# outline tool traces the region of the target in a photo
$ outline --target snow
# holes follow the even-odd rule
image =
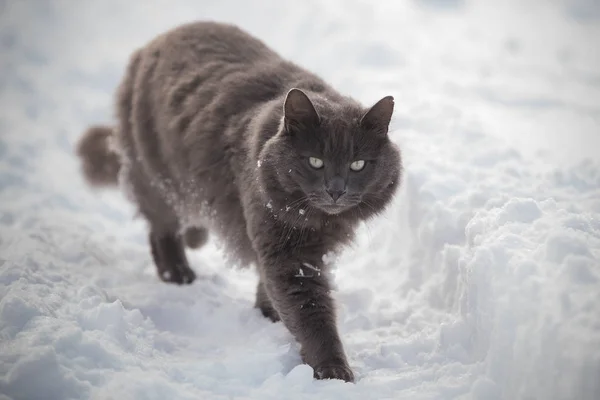
[[[600,5],[594,0],[468,1],[454,0],[285,2],[134,1],[100,0],[77,2],[57,1],[0,3],[0,304],[0,399],[533,399],[600,399],[600,50]],[[134,218],[134,209],[120,193],[92,191],[82,181],[72,147],[86,126],[112,118],[112,95],[131,51],[157,34],[180,23],[201,17],[234,22],[260,37],[285,56],[321,74],[336,87],[368,104],[394,94],[396,107],[391,136],[402,148],[406,170],[402,188],[389,212],[361,227],[357,241],[338,257],[335,270],[340,330],[357,382],[313,381],[311,368],[301,364],[298,347],[281,323],[272,324],[252,308],[256,279],[252,271],[230,268],[215,241],[188,256],[200,278],[190,287],[169,286],[157,278],[147,247],[144,222]]]

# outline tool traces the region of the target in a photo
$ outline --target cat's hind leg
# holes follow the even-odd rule
[[[202,247],[206,243],[208,239],[208,231],[205,227],[199,226],[190,226],[185,229],[183,233],[183,237],[185,245],[189,248],[194,249],[198,249]]]
[[[129,188],[129,194],[138,208],[140,214],[148,223],[149,232],[148,239],[152,256],[159,278],[167,283],[190,284],[195,280],[196,275],[189,265],[185,252],[183,237],[179,232],[180,224],[175,213],[152,185],[148,183],[148,179],[139,164],[130,164],[131,168],[125,168],[123,172],[124,185]]]
[[[196,275],[190,267],[186,256],[182,237],[174,231],[163,231],[151,230],[149,237],[152,255],[159,277],[164,281],[169,283],[184,284],[190,284],[196,279]]]

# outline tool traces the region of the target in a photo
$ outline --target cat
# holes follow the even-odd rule
[[[116,95],[117,122],[115,126],[91,126],[78,141],[77,148],[84,176],[93,187],[120,185],[148,223],[151,254],[160,278],[169,283],[190,284],[196,277],[187,260],[184,246],[200,247],[211,233],[222,239],[233,258],[243,265],[256,265],[259,277],[255,306],[272,321],[282,321],[301,346],[302,360],[313,368],[315,378],[354,381],[336,326],[336,313],[330,293],[330,276],[323,255],[337,251],[352,240],[358,224],[384,211],[394,197],[402,178],[401,150],[389,139],[388,130],[394,107],[393,96],[386,96],[369,108],[336,91],[316,75],[281,57],[262,42],[234,25],[202,21],[182,25],[160,35],[133,54]]]

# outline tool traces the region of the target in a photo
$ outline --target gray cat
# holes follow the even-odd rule
[[[401,153],[387,136],[394,105],[392,96],[386,96],[369,109],[335,91],[319,77],[282,58],[257,39],[234,26],[209,22],[198,22],[181,26],[160,36],[133,54],[117,95],[118,120],[115,128],[99,126],[89,128],[77,146],[85,177],[93,186],[121,185],[149,224],[149,245],[160,279],[179,284],[190,283],[196,278],[187,261],[184,244],[194,247],[202,246],[210,230],[225,242],[230,254],[242,265],[256,264],[260,276],[255,305],[272,321],[282,321],[301,345],[301,355],[318,379],[354,380],[337,331],[335,312],[324,255],[351,241],[357,224],[385,210],[401,181]]]

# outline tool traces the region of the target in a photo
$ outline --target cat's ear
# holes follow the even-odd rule
[[[302,127],[314,127],[318,125],[320,120],[319,116],[314,107],[311,101],[305,93],[299,89],[293,88],[287,94],[284,104],[284,116],[286,131],[291,132]]]
[[[367,111],[360,121],[360,125],[364,128],[370,130],[375,130],[384,134],[388,133],[389,125],[393,113],[394,105],[394,98],[391,96],[386,96],[380,100]]]

